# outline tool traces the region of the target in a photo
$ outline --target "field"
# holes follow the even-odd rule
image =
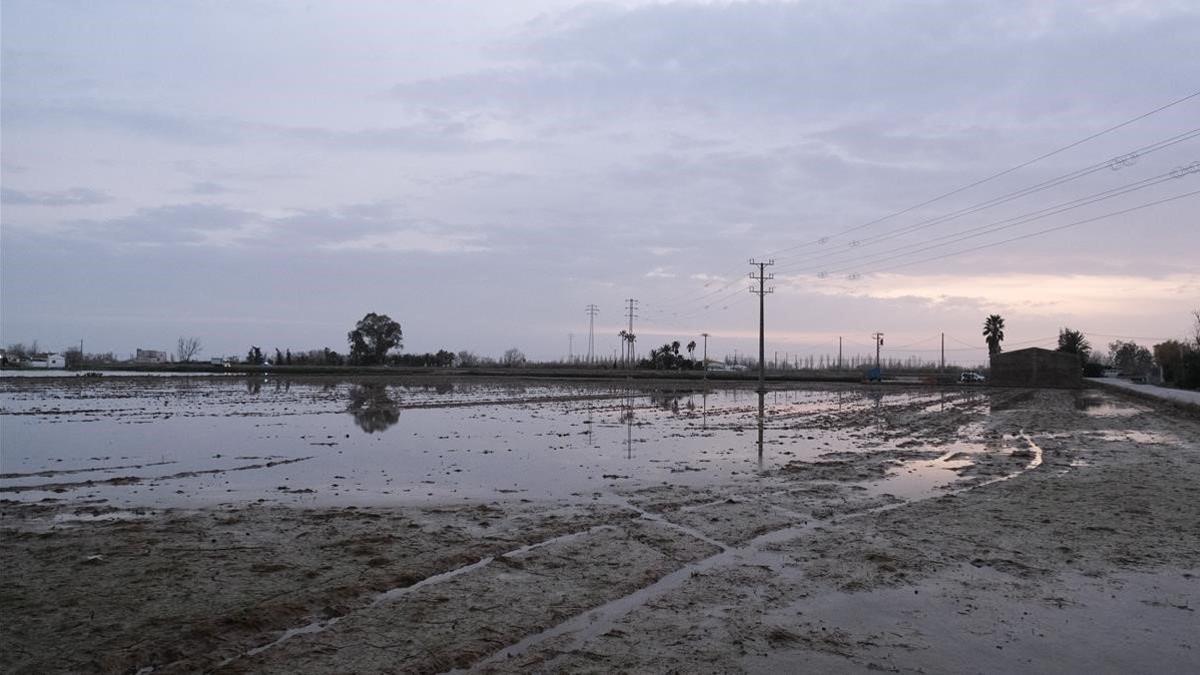
[[[6,672],[574,672],[617,671],[748,672],[1183,671],[1195,663],[1200,583],[1200,420],[1103,391],[776,384],[768,393],[696,383],[499,381],[488,379],[254,376],[0,379],[0,565],[0,668]]]

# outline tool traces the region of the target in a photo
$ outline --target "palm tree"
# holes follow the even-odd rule
[[[1001,349],[1000,344],[1004,338],[1004,319],[999,315],[989,315],[985,321],[982,334],[986,339],[990,356],[1000,353]]]
[[[689,360],[694,360],[693,353],[696,347],[696,342],[693,340],[687,344],[686,348],[689,354]]]

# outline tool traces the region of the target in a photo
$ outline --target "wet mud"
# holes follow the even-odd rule
[[[725,672],[990,671],[1059,672],[1112,663],[1138,670],[1180,671],[1193,662],[1200,553],[1200,421],[1101,391],[904,390],[834,386],[767,393],[761,406],[753,392],[597,391],[593,389],[501,391],[465,382],[449,392],[384,386],[387,403],[346,383],[294,383],[262,399],[227,384],[122,383],[107,397],[90,390],[26,389],[4,383],[0,409],[34,425],[5,437],[1,508],[0,667],[6,672]],[[141,422],[152,398],[172,416],[248,420],[241,446],[154,458],[133,448],[39,452],[37,430],[70,427],[107,410],[101,424]],[[566,485],[556,493],[537,476],[515,485],[507,478],[467,491],[464,480],[400,466],[425,448],[446,457],[471,450],[478,463],[460,462],[464,475],[486,474],[507,446],[551,463],[545,475]],[[405,428],[416,408],[359,423],[363,411],[393,410],[397,399],[456,414],[461,424]],[[217,470],[259,476],[215,503],[202,497]],[[452,480],[462,492],[392,493],[423,480]],[[371,445],[395,432],[396,463],[380,467]],[[327,473],[283,474],[322,461],[313,448],[340,454]],[[390,480],[363,481],[360,491],[337,490],[368,469],[389,471]],[[498,418],[511,434],[487,437],[471,420]],[[86,483],[74,480],[79,470],[98,473]],[[349,432],[325,416],[355,424]]]

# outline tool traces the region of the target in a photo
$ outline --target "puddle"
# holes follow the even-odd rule
[[[907,500],[925,498],[953,486],[960,478],[960,472],[972,466],[975,462],[974,457],[985,452],[985,446],[981,444],[958,443],[952,446],[938,458],[930,460],[921,459],[896,462],[887,468],[885,479],[864,484],[868,494],[877,495],[888,495]]]
[[[1119,431],[1102,431],[1088,432],[1087,436],[1093,439],[1111,442],[1132,442],[1144,444],[1174,444],[1182,442],[1179,438],[1173,434],[1165,432],[1151,432],[1135,430],[1121,430]]]

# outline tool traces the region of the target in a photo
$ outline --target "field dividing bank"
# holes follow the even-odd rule
[[[84,492],[58,494],[50,501],[5,501],[0,509],[5,577],[0,599],[3,616],[21,618],[0,630],[0,666],[6,671],[198,672],[571,672],[599,670],[729,672],[900,670],[1061,672],[1111,662],[1177,672],[1193,650],[1200,512],[1193,487],[1200,476],[1200,425],[1194,420],[1097,391],[982,390],[874,395],[871,388],[833,388],[754,396],[741,391],[703,400],[648,391],[596,406],[582,401],[524,408],[517,427],[545,421],[546,429],[519,438],[566,457],[550,475],[565,483],[584,457],[614,455],[576,470],[623,467],[556,498],[533,498],[527,493],[369,505],[241,501],[215,506],[156,508],[121,503]],[[398,462],[413,429],[398,425],[362,437],[389,443]],[[306,388],[260,408],[263,418],[314,393]],[[592,441],[565,445],[565,429]],[[28,419],[58,429],[53,415]],[[470,407],[448,409],[469,421]]]

